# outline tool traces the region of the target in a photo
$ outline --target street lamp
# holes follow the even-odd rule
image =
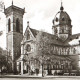
[[[44,63],[43,65],[44,61],[43,63],[45,57],[42,55],[42,77],[44,77],[44,73],[43,75],[44,71]]]

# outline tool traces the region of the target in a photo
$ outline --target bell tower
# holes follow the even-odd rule
[[[68,14],[64,11],[64,7],[62,5],[62,1],[61,4],[60,11],[56,14],[54,19],[53,22],[52,30],[54,34],[54,35],[58,36],[60,40],[64,41],[63,42],[67,40],[67,38],[69,38],[72,34],[72,29],[71,20]]]
[[[12,0],[12,5],[9,7],[5,9],[4,8],[4,12],[6,16],[6,42],[8,53],[10,51],[11,52],[12,62],[12,69],[14,72],[16,61],[20,56],[21,54],[21,42],[23,38],[23,16],[25,11],[26,10],[13,5],[13,1]]]

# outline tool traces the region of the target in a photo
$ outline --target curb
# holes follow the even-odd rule
[[[80,76],[48,76],[44,77],[32,76],[22,76],[18,75],[20,76],[13,75],[13,76],[1,75],[0,78],[31,78],[40,79],[44,79],[57,78],[80,78]]]

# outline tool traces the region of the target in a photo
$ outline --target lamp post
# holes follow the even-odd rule
[[[44,77],[44,73],[43,75],[44,72],[44,69],[43,64],[44,56],[42,54],[42,77]]]

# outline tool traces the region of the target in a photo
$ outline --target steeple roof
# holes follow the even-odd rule
[[[71,21],[70,17],[67,13],[66,11],[65,13],[63,6],[62,7],[62,3],[61,1],[61,5],[59,13],[58,11],[53,20],[53,24],[56,25],[67,25],[65,24],[71,25]]]
[[[60,10],[63,11],[64,9],[62,5],[62,1],[61,0],[61,5]]]
[[[5,9],[4,10],[5,15],[6,14],[11,13],[11,12],[16,10],[17,11],[18,11],[23,14],[25,13],[25,10],[21,8],[14,5],[13,6],[13,2],[12,0],[12,5]]]

